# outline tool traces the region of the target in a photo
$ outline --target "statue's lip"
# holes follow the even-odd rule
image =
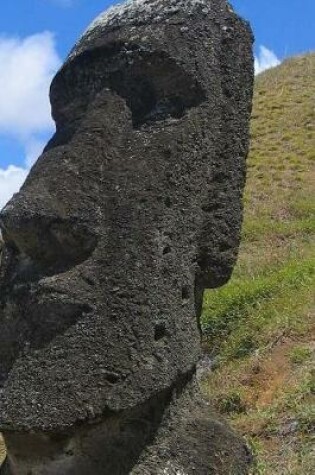
[[[68,294],[59,292],[52,292],[47,289],[42,289],[32,285],[22,286],[7,295],[5,300],[2,304],[0,319],[0,361],[1,359],[1,346],[4,351],[2,365],[2,383],[0,380],[0,389],[5,383],[14,367],[16,361],[30,357],[37,352],[50,347],[58,337],[62,337],[66,332],[80,320],[84,318],[93,311],[93,306],[88,304],[77,298],[72,297]],[[6,347],[13,345],[14,349],[11,356],[7,357]],[[2,323],[7,331],[1,332]],[[1,335],[5,338],[3,343]]]
[[[50,296],[30,306],[30,320],[29,325],[32,331],[31,335],[34,348],[40,348],[48,346],[52,341],[60,335],[62,335],[79,320],[92,311],[92,309],[87,305],[80,302],[72,301],[64,297],[58,296],[58,300],[54,296]]]
[[[47,346],[56,337],[64,332],[82,318],[93,311],[93,307],[86,303],[76,297],[72,297],[66,293],[53,290],[32,285],[32,289],[26,288],[21,290],[24,295],[21,300],[16,302],[17,308],[21,305],[24,307],[19,309],[21,312],[19,316],[17,313],[17,318],[23,318],[28,328],[31,341],[32,341],[31,347],[40,348]]]

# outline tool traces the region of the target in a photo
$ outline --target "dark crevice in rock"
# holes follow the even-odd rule
[[[189,286],[183,286],[182,289],[182,300],[184,301],[188,301],[190,298],[190,290]]]
[[[162,255],[166,255],[170,253],[171,253],[172,250],[170,246],[165,246],[163,249],[162,253],[164,254]]]
[[[165,323],[161,322],[157,324],[156,324],[155,328],[155,332],[154,337],[155,341],[159,341],[167,336],[167,332]]]

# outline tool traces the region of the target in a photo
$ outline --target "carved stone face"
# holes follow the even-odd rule
[[[199,355],[199,322],[203,288],[220,286],[229,278],[237,253],[241,215],[241,196],[244,183],[244,163],[247,151],[247,131],[251,93],[251,52],[248,29],[222,1],[185,2],[186,7],[169,12],[165,2],[152,2],[164,5],[160,18],[122,15],[100,22],[84,36],[52,83],[51,92],[52,111],[57,130],[22,187],[1,213],[1,226],[5,243],[0,276],[0,429],[62,431],[79,422],[96,418],[109,411],[120,411],[139,405],[176,384],[178,380],[193,371]]]

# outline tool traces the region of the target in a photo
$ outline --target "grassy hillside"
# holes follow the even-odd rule
[[[225,414],[237,430],[244,434],[256,454],[256,461],[253,474],[309,475],[315,472],[315,456],[312,432],[315,428],[315,370],[314,361],[315,339],[314,297],[315,293],[315,256],[314,241],[315,219],[315,136],[314,132],[315,82],[315,53],[288,60],[281,65],[258,76],[256,82],[251,132],[252,138],[251,151],[248,162],[248,177],[245,198],[245,218],[242,244],[238,264],[231,282],[220,290],[207,292],[204,300],[203,323],[205,338],[205,347],[215,359],[214,370],[204,383],[204,389],[219,411]]]

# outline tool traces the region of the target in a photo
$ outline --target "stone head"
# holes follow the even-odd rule
[[[137,406],[176,384],[179,379],[193,372],[200,353],[199,322],[203,289],[220,286],[229,279],[236,258],[239,241],[252,82],[251,34],[247,25],[236,16],[224,0],[134,0],[99,17],[84,34],[53,81],[50,96],[57,131],[32,169],[22,188],[0,213],[4,245],[0,274],[0,429],[8,431],[62,431],[78,423]]]

